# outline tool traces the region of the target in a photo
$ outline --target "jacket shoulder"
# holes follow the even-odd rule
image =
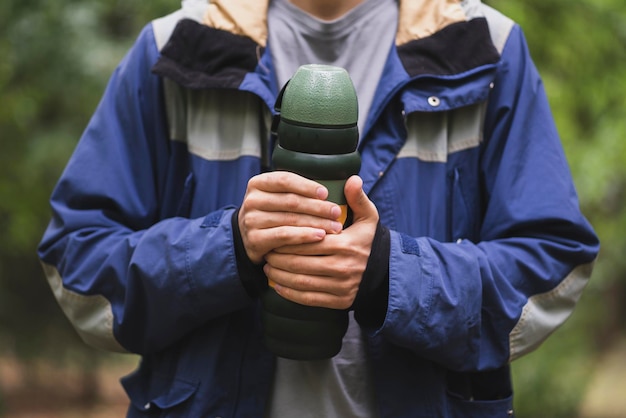
[[[152,27],[157,47],[160,52],[169,39],[179,21],[186,19],[191,19],[200,22],[202,21],[206,12],[209,2],[205,0],[188,0],[182,2],[182,7],[174,12],[152,21]]]
[[[515,22],[511,19],[495,9],[482,3],[482,10],[488,24],[492,40],[493,43],[499,53],[502,53],[503,50],[510,33],[515,24]]]

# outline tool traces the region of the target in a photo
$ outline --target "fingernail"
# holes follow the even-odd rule
[[[324,230],[316,229],[314,233],[314,236],[317,238],[321,239],[325,237],[326,233]]]
[[[319,187],[316,191],[316,193],[317,197],[323,200],[325,200],[326,199],[328,195],[328,191],[323,187]]]
[[[343,225],[339,222],[332,221],[331,226],[332,231],[337,232],[337,233],[342,231],[343,227]]]
[[[331,216],[333,219],[337,219],[341,216],[342,212],[340,207],[338,206],[333,206],[331,210]]]

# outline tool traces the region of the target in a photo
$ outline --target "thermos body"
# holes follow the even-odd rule
[[[346,70],[339,67],[311,64],[300,67],[282,90],[276,105],[277,116],[273,129],[277,142],[272,157],[273,169],[290,171],[319,182],[329,190],[328,199],[342,206],[343,212],[341,223],[346,221],[348,209],[343,190],[347,179],[360,171],[361,159],[357,150],[358,138],[358,107],[355,89]],[[264,341],[267,347],[278,356],[298,360],[316,360],[334,357],[339,352],[348,324],[348,311],[301,305],[282,298],[270,286],[262,295],[262,320],[264,328]]]

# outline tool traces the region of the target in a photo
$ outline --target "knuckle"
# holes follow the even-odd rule
[[[258,200],[254,193],[246,195],[246,196],[241,205],[239,218],[245,218],[250,217],[250,214],[256,210]]]
[[[297,285],[300,289],[307,290],[311,290],[313,284],[311,278],[308,276],[299,276],[297,280]]]
[[[343,298],[340,305],[338,308],[341,309],[348,309],[352,306],[354,298]]]
[[[302,300],[303,304],[311,306],[316,306],[316,302],[317,302],[314,294],[312,293],[306,293],[302,294]]]
[[[259,203],[262,201],[260,196],[260,192],[253,191],[252,193],[248,194],[244,202],[245,205],[253,208],[259,206]]]
[[[344,263],[340,263],[342,264],[337,265],[335,269],[338,276],[343,277],[347,277],[351,276],[354,270],[354,268],[352,265]],[[346,283],[344,280],[342,283]]]
[[[259,186],[263,181],[261,175],[255,175],[248,180],[247,190],[250,190],[259,188]]]
[[[290,186],[291,182],[291,177],[289,172],[283,171],[277,171],[273,173],[274,175],[273,181],[279,186],[282,188],[287,188]]]
[[[297,214],[293,212],[287,212],[285,215],[285,220],[287,225],[293,225],[297,226],[298,224],[299,218]]]
[[[273,236],[274,240],[278,242],[286,240],[289,236],[288,230],[285,228],[279,227],[273,229]]]
[[[248,232],[252,229],[253,225],[254,224],[253,219],[249,213],[248,213],[241,215],[240,220],[243,232]]]
[[[289,194],[285,196],[284,201],[283,200],[286,209],[291,212],[296,211],[299,207],[299,200],[296,195],[291,194]]]
[[[253,253],[257,253],[259,249],[259,247],[257,243],[253,240],[249,240],[246,246],[246,248],[249,252]]]
[[[264,241],[262,235],[261,237],[262,234],[251,231],[248,235],[247,245],[248,249],[256,253],[262,251]]]
[[[350,282],[346,280],[342,280],[341,282],[340,280],[338,287],[341,295],[346,295],[350,293],[353,287],[351,282]]]
[[[250,227],[256,227],[261,224],[261,223],[263,219],[262,215],[257,211],[252,211],[246,214],[246,216],[245,221],[246,219],[246,225]]]

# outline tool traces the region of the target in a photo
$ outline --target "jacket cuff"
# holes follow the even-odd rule
[[[389,261],[391,241],[389,230],[379,222],[376,231],[372,244],[371,251],[353,307],[356,319],[362,326],[374,328],[380,328],[384,321],[388,307],[389,287]]]
[[[255,298],[259,296],[268,287],[267,282],[267,278],[263,271],[263,263],[259,264],[253,263],[249,258],[246,253],[238,223],[238,218],[239,208],[232,214],[231,222],[233,234],[234,248],[238,273],[240,279],[246,291],[250,297]]]

